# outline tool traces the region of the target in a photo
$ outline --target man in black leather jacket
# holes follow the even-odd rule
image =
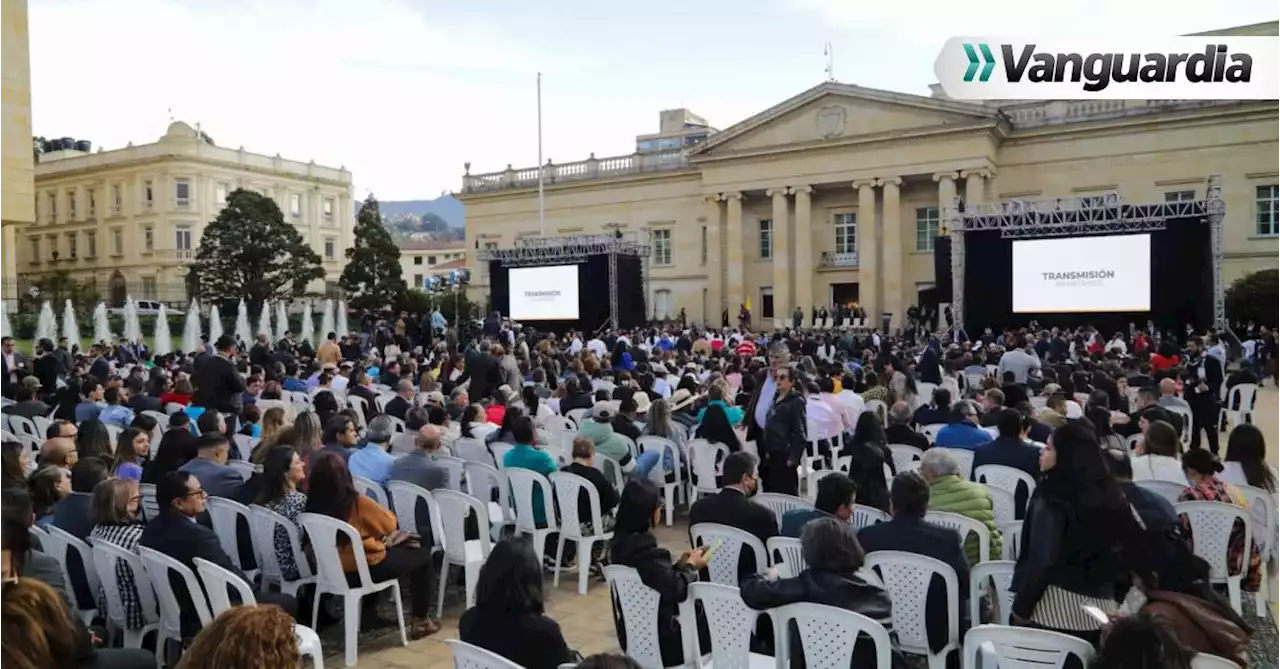
[[[799,480],[796,468],[808,445],[805,399],[794,387],[796,383],[795,371],[789,368],[780,368],[773,374],[777,389],[777,398],[768,410],[763,433],[762,462],[760,468],[767,492],[799,495]]]

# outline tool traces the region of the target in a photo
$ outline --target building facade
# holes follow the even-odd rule
[[[188,300],[185,275],[196,255],[205,226],[218,216],[231,190],[252,189],[275,199],[285,218],[321,258],[326,277],[310,289],[332,293],[345,262],[345,249],[352,245],[354,220],[352,177],[350,171],[213,145],[205,134],[182,122],[173,122],[158,142],[108,151],[87,152],[87,143],[61,142],[40,156],[35,169],[34,220],[17,235],[17,262],[24,279],[64,270],[77,280],[94,280],[101,297],[111,303],[121,302],[125,295],[182,304]]]
[[[34,219],[34,162],[32,146],[32,129],[28,13],[26,0],[3,0],[0,6],[0,66],[2,70],[3,101],[2,106],[2,142],[3,160],[0,176],[3,180],[0,220],[0,264],[3,268],[2,280],[4,304],[8,305],[15,297],[19,267],[17,261],[18,231],[30,225]]]
[[[808,315],[815,306],[858,303],[870,314],[891,313],[895,325],[934,282],[933,244],[943,225],[943,211],[957,196],[966,203],[1090,196],[1116,191],[1129,203],[1204,198],[1209,174],[1221,175],[1226,206],[1223,277],[1227,284],[1248,272],[1277,266],[1277,179],[1278,114],[1276,101],[1041,101],[996,105],[963,102],[905,94],[827,81],[689,147],[545,166],[545,214],[549,236],[622,232],[652,246],[647,268],[649,317],[668,319],[683,309],[692,320],[718,324],[723,310],[733,319],[740,304],[750,304],[756,319],[782,318],[798,306]],[[467,248],[510,248],[522,237],[538,235],[538,168],[464,175],[460,198],[466,205]],[[474,266],[472,299],[483,299],[488,291],[488,273]]]
[[[423,289],[428,276],[446,274],[450,271],[466,267],[466,248],[461,241],[449,242],[427,241],[401,241],[399,245],[402,276],[410,288]]]

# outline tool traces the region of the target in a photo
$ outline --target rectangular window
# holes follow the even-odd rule
[[[40,262],[41,258],[41,245],[39,236],[30,238],[31,252],[31,258],[32,262]]]
[[[672,233],[671,229],[657,229],[653,231],[653,260],[656,265],[664,266],[673,264]]]
[[[56,224],[58,215],[57,212],[57,194],[52,192],[48,193],[48,198],[50,217],[50,221]]]
[[[120,229],[114,229],[112,232],[112,247],[113,255],[118,256],[123,255],[123,231]]]
[[[413,261],[414,266],[419,266],[423,264],[423,257],[421,256],[414,256]]]
[[[775,318],[773,296],[773,292],[772,287],[761,287],[760,312],[761,319],[770,319]]]
[[[68,257],[73,259],[77,257],[77,233],[73,232],[66,233],[67,241]]]
[[[412,288],[422,288],[424,283],[422,274],[413,274],[413,283]]]
[[[112,213],[117,215],[121,213],[123,198],[123,189],[121,184],[114,184],[112,188],[113,190]]]
[[[917,251],[930,252],[934,250],[934,241],[939,231],[939,209],[935,207],[922,207],[916,209],[916,238],[915,247]]]
[[[855,253],[857,240],[857,213],[836,213],[833,218],[833,225],[835,233],[835,253]]]
[[[151,252],[154,248],[154,227],[149,225],[143,227],[143,240],[144,238],[143,248],[145,252]]]
[[[189,226],[182,225],[175,227],[175,248],[180,251],[189,251],[192,247],[192,232]]]
[[[1274,185],[1257,186],[1256,190],[1256,212],[1257,234],[1261,236],[1274,236],[1280,233],[1280,186]]]
[[[220,183],[215,186],[215,203],[219,206],[224,206],[226,203],[229,190],[229,185],[225,183]]]
[[[68,190],[68,212],[69,218],[68,220],[73,221],[77,220],[77,209],[76,196],[77,194],[75,189]]]
[[[763,219],[758,222],[759,232],[759,249],[760,259],[764,260],[768,260],[772,258],[772,240],[773,224],[771,219]]]
[[[190,203],[190,183],[186,180],[177,180],[175,183],[175,201],[178,207],[187,207]]]
[[[324,257],[330,260],[334,259],[336,254],[336,249],[335,240],[329,236],[324,239]]]
[[[96,211],[96,193],[94,189],[91,188],[87,190],[88,212],[89,217],[91,218],[95,217]]]
[[[497,242],[485,242],[482,247],[486,250],[495,250],[499,247]]]
[[[1095,196],[1081,196],[1081,207],[1084,209],[1100,209],[1105,207],[1105,197],[1100,195]]]
[[[155,276],[141,277],[143,298],[150,300],[158,300],[157,281]]]
[[[86,258],[95,258],[97,254],[96,243],[96,231],[88,231],[86,234]]]
[[[1182,191],[1178,191],[1166,192],[1164,195],[1165,202],[1178,202],[1195,201],[1195,190],[1184,190]]]
[[[430,265],[435,265],[437,262],[437,257],[435,256],[428,256],[427,260],[427,264]]]
[[[333,198],[326,198],[323,203],[323,213],[324,217],[329,218],[333,217],[334,202]]]
[[[301,194],[295,193],[291,193],[289,199],[291,216],[296,217],[301,217]]]
[[[143,194],[143,204],[147,207],[152,207],[154,200],[154,182],[150,180],[144,181]]]
[[[701,227],[701,244],[700,259],[701,265],[705,266],[708,258],[708,229],[705,225]]]

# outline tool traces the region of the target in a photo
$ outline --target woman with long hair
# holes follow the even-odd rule
[[[505,408],[500,429],[489,432],[485,437],[485,444],[504,443],[514,445],[518,443],[514,435],[515,426],[519,424],[526,417],[523,411],[518,407],[513,406]]]
[[[1111,625],[1108,635],[1090,669],[1191,669],[1194,652],[1183,644],[1172,626],[1165,621],[1144,613],[1120,618]]]
[[[307,495],[298,490],[306,475],[305,463],[291,446],[275,446],[264,454],[260,490],[254,502],[285,517],[296,525],[298,516],[307,507]],[[276,557],[286,580],[296,580],[300,575],[287,531],[281,527],[276,527],[273,537],[273,544]],[[303,528],[298,526],[300,537]]]
[[[283,407],[271,407],[261,414],[259,442],[276,444],[275,437],[286,426],[286,414]]]
[[[1111,414],[1109,409],[1104,405],[1090,403],[1085,409],[1085,418],[1089,421],[1098,437],[1100,445],[1104,448],[1124,448],[1125,444],[1124,439],[1115,432],[1111,424]]]
[[[712,443],[721,443],[726,445],[731,453],[740,451],[742,446],[737,434],[733,429],[724,407],[713,402],[704,409],[701,422],[695,430],[695,438],[704,439]]]
[[[143,472],[143,465],[149,453],[150,434],[134,427],[122,431],[119,435],[111,469],[112,475],[117,477],[140,480]]]
[[[668,400],[660,398],[652,402],[646,415],[645,425],[641,434],[666,438],[675,444],[679,452],[685,452],[687,445],[686,432],[678,429]],[[677,455],[669,449],[664,449],[662,460],[664,473],[673,474],[677,465],[676,460]]]
[[[615,518],[614,535],[609,547],[612,563],[635,568],[644,584],[657,591],[660,597],[657,617],[660,648],[663,666],[684,665],[684,651],[682,646],[681,623],[676,617],[678,605],[687,599],[689,585],[697,580],[698,571],[706,567],[705,547],[685,552],[673,564],[670,552],[658,545],[652,530],[659,522],[662,511],[660,490],[650,481],[643,479],[631,479],[623,489]],[[700,647],[709,647],[709,639],[703,639],[703,630],[699,629]]]
[[[296,417],[293,426],[293,446],[305,463],[313,453],[323,447],[322,436],[322,424],[317,413],[309,412],[303,412]]]
[[[20,442],[14,441],[4,441],[0,446],[0,476],[3,480],[0,488],[6,489],[13,487],[25,488],[27,484],[27,471],[30,466],[31,453],[29,448]]]
[[[1084,605],[1115,613],[1118,609],[1119,587],[1131,574],[1152,583],[1148,552],[1142,531],[1120,487],[1107,466],[1094,431],[1080,422],[1070,422],[1055,430],[1041,454],[1042,479],[1029,501],[1023,526],[1020,552],[1014,574],[1012,589],[1016,594],[1012,607],[1012,620],[1017,624],[1027,624],[1061,632],[1099,644],[1101,623],[1083,611]]]
[[[1200,448],[1188,450],[1182,457],[1182,465],[1189,485],[1179,497],[1179,501],[1207,501],[1224,502],[1248,510],[1249,502],[1238,489],[1223,482],[1219,475],[1224,467],[1210,451]],[[1238,521],[1234,521],[1228,543],[1228,572],[1234,575],[1243,567],[1247,569],[1241,585],[1242,590],[1255,594],[1260,586],[1261,562],[1256,538],[1246,547],[1244,540],[1245,526]],[[1183,530],[1191,533],[1189,520],[1183,517]]]
[[[417,639],[439,631],[440,622],[429,616],[433,575],[431,550],[420,545],[418,538],[398,529],[396,516],[372,499],[356,491],[345,460],[336,453],[320,452],[311,459],[306,512],[326,515],[347,522],[359,533],[368,565],[368,572],[375,583],[409,576],[411,605],[413,619],[410,629],[410,638]],[[354,573],[356,569],[354,553],[343,534],[338,536],[338,547],[344,571]],[[375,605],[375,598],[369,597],[364,600]]]
[[[563,663],[574,663],[575,656],[568,646],[557,622],[545,614],[543,590],[543,568],[528,537],[516,537],[496,543],[480,570],[475,592],[475,605],[463,614],[458,625],[460,640],[493,652],[527,669],[554,669]]]
[[[178,412],[169,417],[169,424],[162,437],[153,457],[143,463],[142,483],[155,484],[167,474],[177,470],[188,461],[196,457],[196,437],[192,433],[190,427],[190,418],[183,412]]]
[[[912,371],[897,357],[891,356],[884,362],[884,374],[895,401],[906,401],[910,405],[914,406],[914,402],[917,392],[916,382]]]
[[[329,419],[336,415],[340,409],[338,402],[333,393],[327,390],[323,390],[316,393],[313,399],[313,409],[321,425],[328,423]]]
[[[79,459],[85,459],[91,457],[98,457],[108,462],[112,461],[114,448],[111,442],[110,434],[104,423],[95,418],[81,422],[78,426],[78,432],[76,442],[76,448]]]
[[[467,406],[463,411],[460,420],[460,433],[463,437],[476,438],[473,428],[485,425],[485,413],[484,409],[480,404],[472,403]]]
[[[858,417],[852,438],[849,442],[848,451],[851,456],[851,464],[848,475],[856,484],[855,503],[873,507],[887,512],[889,508],[889,493],[884,472],[886,465],[896,476],[896,470],[891,453],[887,445],[887,438],[879,418],[873,411],[863,411]]]
[[[1273,493],[1277,491],[1276,474],[1267,463],[1265,437],[1262,432],[1255,424],[1243,423],[1232,428],[1229,436],[1221,475],[1221,479],[1225,482],[1237,485],[1249,485]]]
[[[94,525],[88,538],[111,543],[131,552],[136,552],[139,540],[145,526],[139,517],[141,498],[137,481],[116,477],[101,482],[93,489],[91,505]],[[128,629],[133,630],[142,629],[147,623],[141,600],[138,594],[132,570],[121,561],[116,564],[115,573],[125,610]],[[107,611],[105,591],[100,587],[97,595],[98,609],[102,612]]]

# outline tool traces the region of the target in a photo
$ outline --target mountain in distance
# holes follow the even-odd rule
[[[395,237],[407,238],[416,233],[428,233],[430,237],[444,241],[464,238],[465,217],[463,204],[448,194],[432,200],[380,201],[379,205],[384,224]]]

